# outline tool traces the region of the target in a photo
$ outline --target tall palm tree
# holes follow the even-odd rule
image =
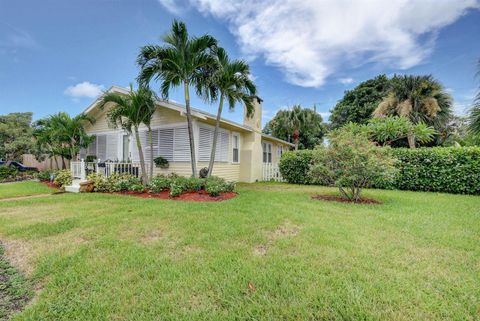
[[[395,116],[407,117],[413,124],[425,123],[439,130],[450,118],[452,114],[452,98],[444,89],[442,85],[431,76],[419,76],[405,75],[403,76],[394,76],[391,81],[391,87],[388,94],[378,106],[373,113],[374,117]],[[415,148],[416,144],[414,132],[410,132],[407,137],[408,143],[410,148]]]
[[[479,90],[474,100],[474,102],[469,115],[469,130],[473,133],[479,135],[480,135],[480,87]],[[480,61],[479,59],[478,66],[478,71],[476,76],[480,79]]]
[[[254,83],[250,78],[250,69],[248,64],[242,60],[230,60],[228,55],[224,49],[219,47],[216,52],[217,62],[216,69],[210,77],[205,80],[204,97],[209,97],[214,100],[218,97],[219,103],[217,112],[210,159],[208,170],[208,177],[212,174],[215,158],[215,153],[218,139],[218,135],[220,123],[224,102],[226,100],[230,110],[234,110],[236,103],[242,103],[245,107],[247,116],[251,116],[254,112],[254,108],[252,100],[257,91]]]
[[[171,32],[163,37],[164,46],[153,45],[149,45],[142,47],[137,59],[137,61],[141,69],[138,79],[141,84],[146,86],[153,79],[161,82],[160,90],[163,98],[168,99],[170,88],[183,86],[185,102],[190,148],[192,172],[193,177],[197,176],[195,148],[190,101],[190,87],[193,86],[200,95],[205,84],[206,74],[211,73],[216,64],[215,57],[211,54],[216,50],[217,40],[210,36],[206,35],[199,37],[190,37],[188,33],[186,25],[182,22],[174,20]]]
[[[136,143],[138,149],[142,174],[142,183],[147,185],[148,179],[146,171],[145,161],[139,131],[139,126],[142,124],[150,124],[151,119],[155,110],[155,97],[151,90],[142,86],[135,92],[130,84],[130,90],[128,94],[114,93],[106,93],[102,98],[98,106],[102,109],[109,103],[113,105],[107,114],[109,122],[113,128],[121,128],[125,130],[129,133],[135,135]]]

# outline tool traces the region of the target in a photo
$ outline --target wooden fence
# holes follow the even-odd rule
[[[22,157],[22,163],[26,166],[31,167],[35,167],[40,171],[49,170],[62,169],[62,161],[61,157],[52,158],[45,159],[45,160],[40,162],[36,159],[34,155],[30,154],[24,154]],[[65,159],[65,169],[71,168],[70,167],[70,161]]]

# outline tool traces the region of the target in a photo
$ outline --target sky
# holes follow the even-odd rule
[[[0,113],[33,111],[35,120],[60,111],[75,115],[86,109],[100,93],[113,85],[126,86],[134,82],[139,70],[135,62],[140,47],[147,44],[161,44],[161,36],[168,32],[174,18],[185,21],[191,35],[209,34],[216,37],[232,58],[245,60],[249,63],[263,103],[263,123],[271,119],[277,111],[298,104],[311,108],[315,105],[318,112],[327,120],[331,109],[347,90],[379,74],[431,74],[442,83],[454,99],[455,114],[465,114],[472,102],[480,81],[475,75],[480,57],[480,0],[203,0],[0,0]],[[197,97],[192,97],[193,106],[212,113],[216,112],[217,104],[207,105]],[[224,112],[224,117],[237,122],[242,122],[242,106],[237,106],[234,112]],[[184,99],[182,90],[173,90],[170,95],[171,100],[182,103]],[[158,91],[159,83],[152,83],[152,88]]]

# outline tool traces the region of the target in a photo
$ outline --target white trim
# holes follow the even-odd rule
[[[262,163],[266,164],[270,164],[273,163],[273,146],[271,142],[263,141],[262,142]],[[265,162],[263,157],[266,150],[266,154],[267,152],[266,159],[267,161]],[[268,154],[270,153],[270,163],[268,160]],[[270,148],[270,152],[269,151]]]
[[[231,163],[234,164],[240,164],[241,144],[241,137],[240,133],[236,132],[232,132],[231,135],[231,156],[232,154]],[[234,145],[234,137],[238,137],[237,138],[238,145],[236,149],[238,150],[238,161],[235,162],[233,159],[234,153],[233,155]]]

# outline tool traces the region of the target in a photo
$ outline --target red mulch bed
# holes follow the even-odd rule
[[[53,182],[47,181],[40,181],[40,182],[49,187],[52,188],[58,189],[58,185],[57,187]]]
[[[204,190],[197,192],[188,192],[181,195],[177,197],[172,197],[169,195],[169,191],[164,191],[159,193],[155,193],[143,192],[142,193],[136,192],[122,192],[110,193],[113,194],[122,195],[126,195],[143,198],[163,199],[167,199],[179,201],[207,202],[217,202],[226,200],[231,199],[237,196],[238,194],[234,192],[228,192],[220,194],[219,196],[213,197],[209,195]]]
[[[336,195],[316,195],[311,198],[316,200],[331,201],[358,204],[368,204],[372,205],[373,204],[375,205],[382,204],[381,202],[373,199],[363,198],[362,198],[356,202],[350,200]]]

